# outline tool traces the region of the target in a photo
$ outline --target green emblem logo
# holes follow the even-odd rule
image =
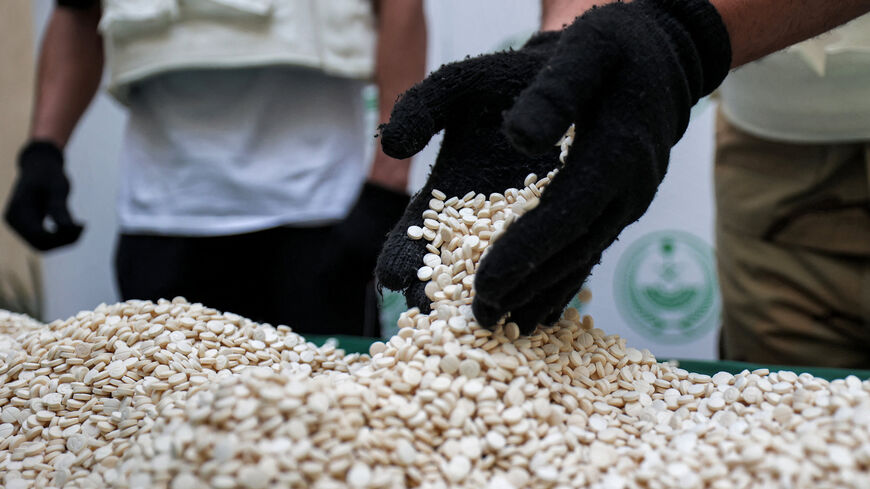
[[[680,231],[659,231],[644,236],[636,241],[624,252],[617,266],[614,284],[614,297],[621,313],[631,328],[646,337],[662,343],[684,343],[708,333],[717,326],[720,306],[712,248],[694,235]]]

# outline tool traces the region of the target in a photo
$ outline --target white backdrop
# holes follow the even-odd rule
[[[718,300],[709,296],[710,245],[713,239],[713,217],[711,164],[714,110],[708,107],[698,111],[683,141],[674,149],[670,171],[648,213],[642,220],[626,229],[619,241],[608,250],[589,283],[593,300],[582,307],[604,331],[621,334],[635,346],[646,347],[662,357],[714,358],[715,328],[718,323]],[[117,299],[112,272],[112,252],[116,237],[115,199],[117,184],[117,159],[125,118],[123,110],[102,92],[83,119],[67,150],[68,168],[73,184],[71,204],[74,214],[88,224],[82,240],[71,248],[47,255],[44,266],[46,307],[44,318],[64,317]],[[443,63],[503,47],[510,41],[530,34],[538,23],[539,9],[535,0],[428,0],[425,5],[429,27],[429,70]],[[437,137],[415,160],[410,185],[412,190],[421,186],[440,145]],[[54,0],[34,0],[33,5],[37,33],[41,34]]]

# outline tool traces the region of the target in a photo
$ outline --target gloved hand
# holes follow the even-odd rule
[[[506,313],[522,314],[525,321],[536,322],[554,318],[578,290],[602,254],[625,227],[638,219],[647,210],[667,169],[670,150],[682,136],[688,124],[691,106],[721,83],[730,68],[731,57],[729,36],[719,14],[707,0],[636,0],[631,3],[616,3],[590,10],[564,30],[555,54],[505,116],[505,130],[512,143],[533,155],[545,150],[558,141],[572,121],[576,123],[576,136],[564,167],[545,191],[538,206],[516,222],[482,260],[475,279],[474,315],[483,325],[492,325]]]
[[[376,274],[380,284],[394,290],[404,291],[408,304],[429,311],[431,301],[424,293],[425,284],[416,277],[425,252],[426,240],[412,240],[407,237],[407,228],[412,225],[422,226],[422,212],[427,209],[433,189],[441,190],[449,196],[462,196],[472,190],[483,193],[502,192],[511,187],[521,187],[526,176],[533,172],[543,176],[558,165],[558,149],[553,147],[549,153],[529,158],[511,146],[501,131],[502,111],[508,109],[515,98],[534,78],[554,50],[559,34],[554,32],[535,36],[522,49],[485,55],[446,65],[404,94],[395,105],[389,122],[380,129],[383,152],[395,158],[408,158],[424,148],[433,135],[444,128],[445,132],[440,152],[426,184],[412,200],[400,221],[389,235],[377,263]]]
[[[23,148],[19,156],[19,175],[5,211],[5,218],[9,225],[36,250],[45,251],[70,244],[76,241],[83,230],[83,226],[75,222],[70,215],[66,202],[70,189],[69,182],[63,170],[64,159],[61,150],[51,142],[43,141],[33,141]],[[48,230],[44,224],[47,216],[54,222],[54,230]]]

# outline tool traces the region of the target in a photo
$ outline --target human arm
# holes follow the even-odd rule
[[[388,121],[394,103],[400,94],[422,79],[425,73],[427,35],[422,0],[380,0],[378,6],[378,40],[375,77],[378,90],[378,124]],[[368,180],[385,188],[404,193],[407,187],[410,159],[400,160],[392,158],[383,153],[382,148],[378,144],[375,149],[374,160],[369,173]]]
[[[376,145],[372,164],[359,196],[347,217],[335,227],[331,243],[336,249],[331,265],[346,281],[366,283],[372,278],[375,262],[383,244],[387,233],[401,216],[409,201],[407,187],[410,159],[392,159],[382,151],[380,145]],[[378,121],[386,121],[395,101],[401,93],[423,78],[425,72],[426,30],[422,0],[381,0],[375,4],[378,9],[378,40],[376,58],[375,80],[378,90]]]
[[[870,11],[870,0],[712,0],[711,2],[719,12],[730,36],[732,53],[732,69],[801,41],[824,33],[850,20]],[[593,6],[611,3],[616,0],[542,0],[542,30],[557,30],[572,23],[574,19]]]
[[[616,0],[541,0],[541,31],[558,31],[572,23],[575,18],[594,6],[615,2]]]
[[[721,15],[730,35],[733,54],[732,67],[737,67],[801,41],[824,33],[850,20],[870,11],[870,0],[713,0],[712,2]]]
[[[103,64],[102,42],[97,30],[100,14],[98,2],[85,0],[64,0],[52,13],[40,51],[35,100],[29,141],[19,154],[18,162],[19,170],[17,179],[5,211],[4,217],[11,227],[34,248],[43,251],[70,244],[77,240],[83,229],[70,215],[66,202],[70,189],[69,182],[63,170],[64,159],[63,150],[75,126],[92,99],[99,85]],[[45,219],[50,217],[54,229],[46,227]]]
[[[89,105],[99,87],[104,61],[102,39],[97,29],[100,17],[99,2],[85,2],[79,7],[59,6],[53,10],[40,50],[37,75],[36,92],[30,136],[32,140],[50,141],[60,148],[64,147],[80,118]]]

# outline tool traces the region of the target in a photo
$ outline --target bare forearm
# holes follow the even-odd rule
[[[426,51],[426,27],[422,0],[381,0],[379,6],[378,43],[376,65],[376,79],[379,95],[379,123],[387,122],[394,103],[398,96],[423,78],[425,73]],[[407,184],[409,162],[405,160],[396,160],[386,156],[377,144],[374,163],[369,176],[370,180],[387,187],[404,191]]]
[[[870,11],[870,0],[710,0],[721,15],[729,33],[732,46],[732,67],[737,67],[801,41],[828,31],[850,20]],[[557,30],[568,24],[592,6],[612,3],[617,0],[542,0],[542,30]]]
[[[52,141],[61,148],[65,146],[74,128],[98,89],[103,68],[103,55],[102,40],[97,30],[100,14],[98,7],[83,10],[58,7],[53,12],[40,50],[35,103],[30,138]]]
[[[618,0],[541,0],[541,30],[546,31],[560,30],[569,24],[573,22],[575,18],[590,8],[597,5],[602,5],[614,2]]]
[[[870,0],[712,0],[723,19],[731,38],[733,56],[732,67],[737,67],[798,42],[825,32],[865,13],[870,11]]]

